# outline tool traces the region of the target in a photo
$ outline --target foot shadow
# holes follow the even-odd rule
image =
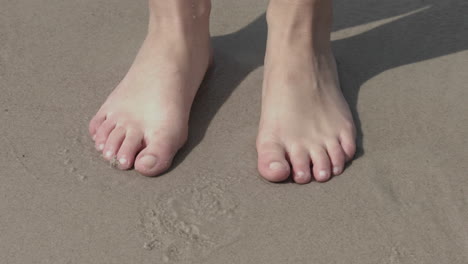
[[[468,12],[468,2],[464,0],[449,0],[445,1],[429,0],[414,1],[400,0],[382,0],[377,3],[372,0],[361,0],[358,4],[343,0],[334,0],[334,31],[389,18],[394,18],[372,29],[351,37],[333,41],[333,48],[338,64],[341,86],[353,114],[357,130],[357,153],[355,159],[364,155],[363,134],[357,108],[359,89],[366,81],[387,70],[404,65],[434,58],[466,50],[468,46],[468,24],[465,19]],[[173,167],[177,166],[202,140],[211,121],[220,108],[247,75],[263,65],[267,32],[264,14],[240,30],[231,34],[212,38],[215,51],[215,66],[211,74],[206,78],[199,91],[192,108],[190,123],[189,140],[176,156]]]

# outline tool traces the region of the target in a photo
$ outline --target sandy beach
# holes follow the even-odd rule
[[[349,1],[335,0],[335,19],[332,37],[343,91],[353,113],[358,130],[358,155],[342,175],[325,183],[295,184],[291,182],[269,183],[258,176],[255,143],[259,120],[263,66],[267,29],[265,19],[266,0],[214,0],[211,24],[216,66],[199,91],[192,110],[189,141],[179,153],[170,172],[155,178],[144,177],[135,172],[114,170],[96,151],[87,130],[88,122],[128,69],[146,33],[147,21],[146,1],[116,1],[0,0],[0,264],[162,263],[254,264],[315,263],[398,264],[413,263],[468,264],[468,51],[468,3],[463,0],[438,1],[368,0]]]

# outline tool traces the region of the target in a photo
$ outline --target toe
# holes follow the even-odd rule
[[[285,152],[284,147],[279,144],[275,143],[267,143],[259,146],[258,149],[258,168],[259,172],[263,177],[269,181],[276,182],[284,181],[289,177],[290,171],[290,167],[285,157],[286,153]]]
[[[108,137],[111,132],[115,127],[115,122],[109,120],[105,120],[99,128],[96,133],[95,142],[96,149],[99,151],[103,151]]]
[[[126,134],[123,142],[118,152],[117,157],[119,164],[119,168],[125,170],[129,169],[133,166],[137,153],[141,150],[143,146],[142,142],[143,138],[143,134],[133,130],[129,129]]]
[[[110,160],[115,157],[124,139],[125,135],[125,129],[122,127],[115,127],[109,135],[104,147],[103,154],[105,159]]]
[[[356,151],[356,147],[355,138],[352,133],[345,133],[341,135],[340,141],[343,151],[344,149],[345,157],[346,161],[350,161],[352,160],[354,156]]]
[[[322,182],[326,181],[330,178],[331,174],[330,169],[330,160],[327,153],[324,148],[316,148],[318,149],[313,149],[310,154],[311,156],[313,167],[313,173],[314,177],[317,181]]]
[[[89,123],[89,127],[88,128],[90,136],[94,138],[100,126],[105,120],[105,115],[99,114],[99,113],[95,115]]]
[[[292,154],[290,154],[290,160],[292,167],[293,171],[292,176],[295,182],[299,184],[305,184],[310,182],[311,180],[311,163],[310,158],[307,151],[303,150]]]
[[[172,162],[172,160],[177,150],[171,146],[167,144],[154,142],[150,142],[138,155],[135,162],[135,169],[143,175],[148,176],[156,176],[168,170]]]
[[[338,175],[342,173],[344,168],[345,160],[346,159],[345,154],[341,146],[338,142],[333,142],[335,143],[331,143],[327,148],[327,151],[331,162],[331,166],[333,174],[334,175]]]

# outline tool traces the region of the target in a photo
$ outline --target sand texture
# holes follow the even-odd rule
[[[178,155],[170,172],[156,178],[145,178],[134,171],[120,172],[101,159],[87,133],[87,123],[128,69],[146,33],[147,12],[145,1],[75,0],[0,0],[0,264],[168,263],[247,264],[321,263],[392,264],[418,263],[467,264],[468,260],[468,2],[464,0],[358,0],[354,1],[336,0],[333,40],[343,90],[353,112],[359,131],[357,157],[342,175],[324,184],[313,183],[301,186],[291,183],[272,184],[260,179],[256,169],[255,140],[259,115],[266,28],[264,13],[267,0],[214,0],[212,30],[217,67],[200,90],[193,109],[189,142]]]

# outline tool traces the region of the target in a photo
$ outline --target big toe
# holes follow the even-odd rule
[[[258,170],[262,177],[269,181],[274,182],[280,182],[285,180],[289,177],[290,173],[290,167],[288,162],[286,161],[284,148],[280,145],[275,143],[270,143],[268,144],[264,144],[258,147]]]
[[[154,176],[157,174],[156,170],[158,163],[158,158],[154,155],[150,154],[146,154],[137,160],[136,165],[136,170],[142,174],[148,176]]]
[[[172,160],[177,150],[171,147],[161,144],[153,144],[155,143],[149,145],[139,153],[136,159],[134,169],[143,175],[148,176],[156,176],[163,173],[168,170],[172,162]]]

